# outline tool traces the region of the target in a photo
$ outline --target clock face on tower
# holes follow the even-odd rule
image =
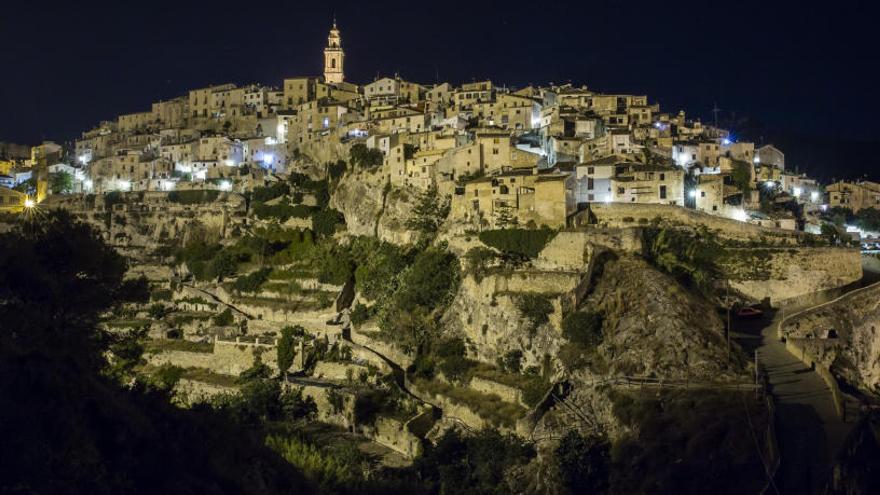
[[[324,65],[324,82],[334,84],[343,82],[344,78],[343,66],[344,58],[344,53],[341,46],[341,38],[340,33],[334,21],[328,37],[328,44],[324,51],[325,64]]]

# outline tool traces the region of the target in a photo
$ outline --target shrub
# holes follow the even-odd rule
[[[563,336],[573,342],[590,347],[597,347],[602,341],[602,318],[600,314],[589,312],[575,312],[568,315],[563,319],[562,326]]]
[[[239,292],[257,292],[263,284],[268,280],[271,268],[265,267],[240,277],[233,282],[233,289]]]
[[[355,325],[359,325],[365,322],[369,319],[370,315],[370,311],[364,304],[358,303],[352,310],[350,314],[350,319],[351,323]]]
[[[553,306],[548,296],[543,294],[526,293],[518,296],[515,301],[517,308],[529,323],[531,333],[535,332],[539,326],[549,322],[549,316],[553,311]]]
[[[575,429],[570,431],[562,438],[554,452],[562,482],[570,493],[604,493],[608,491],[611,467],[610,444],[604,438],[596,436],[590,437],[583,437]]]
[[[553,237],[555,236],[556,232],[547,228],[535,230],[514,228],[510,229],[482,231],[479,235],[480,240],[486,245],[497,249],[510,256],[521,258],[532,259],[536,258],[540,252]]]
[[[229,326],[233,324],[234,318],[230,308],[226,308],[224,311],[219,314],[214,316],[213,319],[214,325],[219,326]]]
[[[500,360],[500,367],[505,370],[512,373],[519,373],[522,365],[523,354],[521,350],[516,349],[507,352]]]
[[[447,378],[454,381],[460,381],[473,366],[472,362],[460,355],[456,355],[454,356],[449,356],[443,359],[439,366],[440,369]]]
[[[281,375],[284,376],[292,364],[296,353],[294,335],[294,327],[287,326],[281,329],[281,338],[280,338],[276,349],[277,353],[277,363]],[[298,326],[301,330],[303,328]]]
[[[151,305],[148,312],[150,317],[155,320],[162,319],[165,315],[167,311],[165,306],[160,303],[156,303]]]
[[[372,169],[382,165],[384,157],[380,150],[373,148],[367,148],[366,144],[357,143],[352,146],[350,153],[350,160],[353,166],[359,167],[367,169]]]
[[[481,281],[487,270],[487,264],[491,261],[495,259],[496,255],[494,251],[483,247],[479,246],[469,249],[465,256],[467,270],[477,282]]]
[[[150,376],[151,381],[154,385],[163,390],[172,390],[183,376],[184,369],[178,366],[167,364],[163,364],[156,369]]]
[[[332,236],[336,231],[336,226],[340,224],[345,225],[345,219],[342,213],[333,209],[324,209],[322,210],[314,211],[311,216],[312,222],[312,228],[315,234],[319,236]]]
[[[253,189],[252,196],[253,201],[263,203],[281,196],[287,195],[290,191],[288,184],[283,182],[277,182],[265,187],[258,187]]]

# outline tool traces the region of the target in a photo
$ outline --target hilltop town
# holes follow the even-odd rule
[[[143,281],[150,295],[101,314],[101,330],[136,341],[143,352],[136,357],[108,352],[120,376],[169,391],[180,408],[206,403],[241,416],[321,425],[329,430],[297,434],[319,453],[323,441],[359,446],[378,465],[402,470],[433,454],[451,430],[465,436],[499,432],[535,451],[508,456],[502,491],[560,493],[576,475],[563,461],[573,448],[581,462],[607,462],[605,478],[576,481],[628,493],[657,490],[712,491],[733,479],[756,492],[766,488],[780,463],[769,369],[775,352],[788,356],[824,389],[834,418],[877,396],[880,368],[870,357],[880,346],[872,325],[880,316],[863,268],[877,270],[880,184],[868,180],[822,184],[786,164],[784,150],[739,139],[732,132],[662,108],[646,96],[606,93],[570,84],[511,88],[490,82],[420,84],[392,75],[360,86],[346,80],[342,33],[334,22],[324,49],[324,75],[285,78],[282,86],[219,84],[101,123],[68,146],[47,142],[32,147],[0,146],[0,212],[34,218],[63,209],[90,226],[128,262],[126,279]],[[738,320],[783,306],[806,310],[793,320],[770,319],[749,340]],[[722,473],[668,465],[662,459],[681,456],[689,461],[716,456]],[[266,443],[299,468],[302,460],[273,440]],[[859,299],[832,300],[863,284]],[[271,382],[277,387],[272,398],[253,384]],[[844,325],[832,315],[850,310]],[[253,409],[274,400],[275,409]]]

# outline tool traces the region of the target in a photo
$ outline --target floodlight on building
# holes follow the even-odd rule
[[[263,159],[264,163],[269,164],[271,165],[274,161],[274,155],[270,153],[266,153],[265,155],[264,153]]]
[[[83,181],[83,185],[85,189],[91,191],[93,186],[93,182],[91,179],[87,179]]]
[[[690,198],[696,198],[697,196],[697,191],[693,189],[689,191],[688,194]]]
[[[819,193],[816,191],[812,191],[810,194],[810,198],[811,202],[817,202],[819,198]]]
[[[753,163],[757,164],[760,163],[760,158],[759,156],[755,156],[753,159]]]
[[[82,155],[78,157],[78,161],[83,164],[85,164],[87,163],[87,159],[85,155]]]
[[[30,198],[26,198],[24,202],[25,209],[26,208],[34,208],[35,206],[35,202],[34,200]]]
[[[606,194],[604,198],[604,202],[607,203],[611,203],[611,201],[612,199],[610,194]]]
[[[119,180],[118,183],[119,189],[127,191],[131,189],[131,182],[127,180]]]
[[[774,181],[770,180],[769,180],[764,183],[765,188],[769,190],[769,189],[773,189],[775,186],[776,185]]]
[[[722,144],[726,146],[729,146],[732,142],[729,138],[725,138],[722,140]]]
[[[224,164],[229,167],[231,167],[235,165],[235,164],[234,160],[230,159],[226,159],[225,161],[224,159]]]
[[[749,217],[747,213],[742,208],[733,210],[732,214],[732,218],[739,221],[743,222],[747,221]]]
[[[220,182],[219,186],[222,191],[230,191],[232,188],[232,184],[229,180],[225,180]]]
[[[795,197],[799,197],[803,192],[801,188],[800,187],[797,187],[793,188],[793,193]]]

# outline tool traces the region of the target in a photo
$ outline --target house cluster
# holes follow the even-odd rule
[[[814,209],[825,203],[825,194],[815,180],[786,170],[784,153],[773,146],[739,141],[728,131],[690,119],[683,112],[665,113],[645,95],[609,94],[569,84],[510,88],[486,80],[460,84],[419,84],[394,75],[361,86],[345,80],[342,35],[334,22],[324,50],[324,76],[285,78],[281,87],[225,84],[196,89],[178,98],[153,103],[149,111],[124,115],[81,134],[69,160],[51,164],[53,173],[66,172],[73,177],[72,192],[103,192],[117,190],[170,190],[184,186],[242,190],[259,180],[285,174],[290,164],[300,156],[315,156],[315,149],[343,149],[359,142],[383,153],[382,175],[393,186],[425,190],[433,188],[452,197],[452,214],[459,219],[491,227],[514,224],[565,225],[572,215],[596,202],[674,205],[781,228],[797,228],[792,214],[767,204],[765,191],[772,188],[774,205],[793,201]],[[832,203],[860,205],[880,200],[875,183],[830,187]]]

